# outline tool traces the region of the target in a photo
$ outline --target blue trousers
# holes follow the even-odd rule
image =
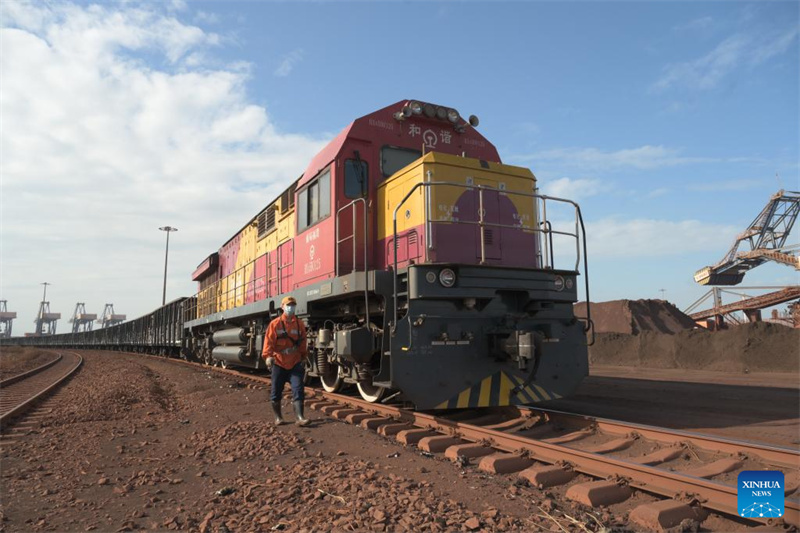
[[[277,364],[273,364],[271,377],[271,402],[279,402],[286,382],[290,382],[292,391],[292,397],[293,401],[304,401],[304,364],[302,361],[289,370],[283,368]]]

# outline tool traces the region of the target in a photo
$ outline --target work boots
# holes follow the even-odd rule
[[[280,400],[276,402],[272,402],[271,404],[275,419],[274,421],[275,425],[281,425],[285,423],[282,417],[281,409],[281,405]]]
[[[299,426],[306,426],[311,422],[305,418],[303,413],[304,409],[304,402],[301,400],[294,400],[293,403],[294,410],[296,417],[296,424]]]

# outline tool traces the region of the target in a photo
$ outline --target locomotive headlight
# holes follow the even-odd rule
[[[555,289],[558,291],[562,291],[564,289],[565,285],[565,281],[563,277],[561,276],[556,276],[554,282]]]
[[[458,122],[460,117],[460,116],[457,110],[453,109],[448,109],[447,112],[447,118],[450,122],[454,124]]]
[[[434,118],[436,114],[436,110],[434,106],[432,104],[426,103],[423,107],[423,111],[425,115],[429,118]]]
[[[441,120],[445,120],[447,117],[448,111],[446,108],[442,107],[438,107],[436,110],[436,114],[437,118]]]
[[[566,288],[571,290],[574,286],[574,282],[572,278],[567,278],[565,282],[566,286]]]
[[[440,283],[445,287],[448,288],[452,287],[455,283],[456,279],[456,274],[452,269],[447,268],[440,270],[439,279]]]
[[[422,112],[422,104],[419,102],[415,101],[411,101],[408,105],[412,114],[416,115],[420,115]]]
[[[428,283],[434,283],[436,280],[436,274],[433,272],[430,271],[426,273],[426,279]]]

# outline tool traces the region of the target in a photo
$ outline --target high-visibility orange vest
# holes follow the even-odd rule
[[[263,358],[273,357],[278,365],[285,369],[291,369],[307,356],[307,347],[306,330],[303,322],[295,315],[290,318],[289,319],[285,313],[271,321],[268,327],[262,352]]]

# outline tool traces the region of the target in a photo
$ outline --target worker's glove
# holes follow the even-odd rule
[[[267,368],[271,371],[272,370],[275,359],[272,357],[267,357],[266,360],[266,364]]]

